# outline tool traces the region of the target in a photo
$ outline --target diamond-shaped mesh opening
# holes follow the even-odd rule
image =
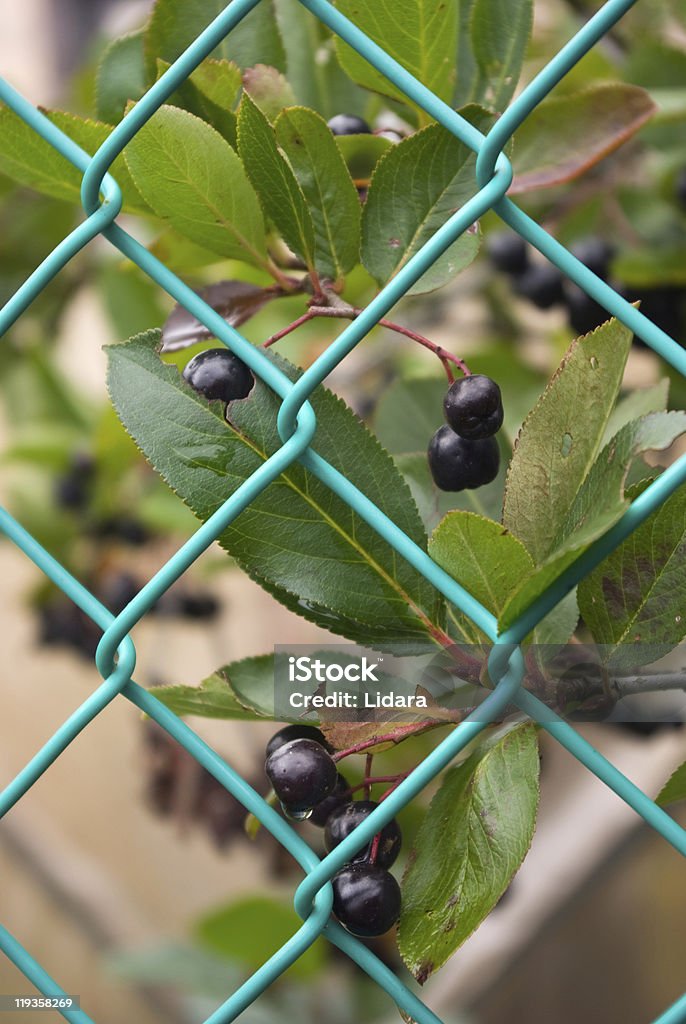
[[[473,195],[293,385],[279,370],[117,223],[120,201],[119,189],[107,172],[119,152],[193,70],[260,0],[233,0],[123,120],[97,154],[87,155],[8,85],[0,81],[0,98],[83,173],[86,220],[55,249],[0,313],[0,332],[6,332],[33,300],[86,244],[102,235],[242,358],[282,398],[283,446],[269,461],[262,488],[299,458],[331,488],[495,642],[489,666],[495,688],[479,709],[479,719],[458,725],[367,820],[369,837],[423,789],[483,728],[513,702],[549,732],[685,856],[686,833],[567,724],[520,686],[524,674],[518,644],[563,596],[686,480],[686,456],[654,482],[615,527],[562,575],[504,635],[498,636],[495,618],[445,573],[345,478],[316,454],[316,421],[307,401],[310,394],[405,294],[441,253],[487,211],[493,210],[604,307],[622,321],[680,372],[686,376],[686,352],[586,267],[506,197],[511,169],[503,149],[514,131],[575,64],[632,5],[628,0],[610,0],[516,99],[486,138],[434,95],[325,0],[299,0],[414,101],[478,155]],[[161,594],[186,571],[245,506],[246,482],[173,556],[116,619],[51,557],[7,512],[1,511],[0,526],[11,540],[105,631],[96,662],[104,681],[0,795],[0,817],[10,810],[68,745],[115,697],[122,695],[156,721],[276,836],[302,866],[306,874],[294,902],[305,922],[291,940],[209,1018],[207,1024],[233,1020],[323,933],[350,956],[419,1024],[438,1024],[438,1018],[359,941],[331,920],[331,878],[346,858],[343,846],[320,862],[309,847],[262,798],[183,721],[132,680],[136,652],[128,633]],[[0,948],[46,996],[63,992],[12,936],[0,927]],[[686,996],[660,1017],[662,1024],[686,1020]],[[83,1024],[91,1020],[83,1010],[60,1010],[65,1019]]]

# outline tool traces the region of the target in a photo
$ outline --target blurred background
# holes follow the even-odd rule
[[[0,920],[100,1024],[186,1024],[203,1018],[297,927],[290,903],[299,870],[267,837],[246,838],[240,808],[124,700],[115,702],[75,741],[0,825]],[[544,737],[540,825],[529,858],[498,909],[424,990],[424,998],[449,1024],[576,1023],[582,1020],[646,1024],[685,988],[686,889],[681,858],[566,753]],[[106,405],[103,345],[164,322],[172,306],[140,275],[98,241],[67,268],[12,331],[0,358],[0,491],[10,510],[116,612],[176,548],[196,522],[141,463]],[[0,779],[9,781],[99,681],[92,659],[99,634],[48,586],[23,555],[5,541],[0,546],[0,595],[3,629],[0,681]],[[325,635],[284,610],[213,550],[135,631],[141,683],[195,683],[227,661],[271,650],[275,643],[310,643]],[[403,306],[406,320],[463,356],[478,352],[492,366],[515,346],[511,404],[527,409],[579,325],[571,302],[542,309],[530,295],[514,295],[484,257],[429,302],[414,299]],[[87,109],[97,58],[109,40],[144,23],[148,0],[5,0],[0,5],[0,73],[35,104],[69,110]],[[399,1019],[389,1001],[348,962],[322,942],[243,1018],[253,1024],[269,1024],[287,1012],[328,1024]],[[4,301],[74,223],[74,208],[0,180],[0,297]],[[670,696],[654,709],[668,724],[584,724],[581,730],[618,766],[653,796],[686,752],[681,709]],[[429,366],[417,352],[398,354],[396,341],[381,333],[336,373],[331,385],[373,417],[376,394],[392,386],[400,368]],[[271,727],[190,720],[193,727],[263,792],[262,752]],[[566,192],[547,197],[540,212],[571,242],[596,225],[598,198],[612,193],[624,149],[589,175],[588,200],[568,215]],[[638,193],[678,191],[679,167],[686,167],[686,133],[661,164],[653,154],[661,143],[658,128],[628,145],[628,161],[642,162]],[[533,72],[587,12],[583,4],[539,0],[529,70]],[[683,338],[683,287],[650,266],[642,290],[669,330]],[[637,346],[631,358],[628,383],[654,384],[666,373],[653,354]],[[320,324],[301,333],[290,350],[294,358],[311,359],[336,331]],[[627,41],[619,32],[594,52],[590,78],[626,58]],[[293,318],[282,306],[255,317],[248,334],[257,341]],[[28,994],[28,982],[0,957],[0,993]],[[392,938],[374,945],[391,966],[400,970]],[[672,39],[679,70],[686,69],[686,33]],[[423,738],[397,758],[418,757],[436,741]],[[422,807],[408,808],[404,825],[411,832]],[[684,77],[650,84],[686,87]]]

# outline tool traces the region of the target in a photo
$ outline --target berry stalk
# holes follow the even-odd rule
[[[409,339],[433,352],[442,363],[450,384],[456,380],[451,366],[456,366],[465,377],[471,376],[471,372],[465,362],[441,346],[415,331],[385,318],[378,320],[378,325]],[[269,347],[282,339],[309,321],[319,318],[354,320],[364,311],[360,308],[343,305],[339,306],[330,306],[312,305],[308,311],[289,325],[270,337],[263,343],[263,347]]]

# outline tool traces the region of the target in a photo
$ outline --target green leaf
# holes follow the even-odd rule
[[[533,567],[533,562],[525,546],[500,524],[471,512],[456,510],[449,513],[441,522],[429,539],[429,555],[489,611],[497,617],[504,606],[509,595],[521,579],[529,574]]]
[[[259,203],[236,153],[216,131],[200,119],[176,107],[162,106],[155,116],[138,131],[125,150],[127,165],[140,191],[158,215],[166,220],[180,233],[192,241],[225,257],[238,259],[262,268],[268,264],[264,220]]]
[[[649,94],[639,87],[622,83],[599,83],[575,94],[550,97],[535,107],[515,135],[515,177],[509,194],[517,194],[561,184],[574,180],[630,139],[652,116],[656,108]]]
[[[438,592],[323,484],[297,463],[264,491],[218,539],[249,575],[289,607],[317,623],[361,642],[425,638],[429,622],[441,621],[443,603]],[[205,520],[282,444],[275,425],[281,401],[258,380],[247,400],[231,403],[227,420],[219,403],[208,403],[185,383],[175,367],[163,364],[158,355],[160,332],[149,332],[125,344],[106,348],[109,360],[108,386],[121,422],[169,485],[188,503],[198,517]],[[318,421],[316,450],[365,493],[420,546],[426,547],[426,536],[412,499],[392,460],[341,400],[320,386],[310,398]],[[298,371],[272,354],[276,364],[294,380]]]
[[[278,115],[284,108],[296,105],[297,101],[290,84],[284,75],[276,69],[263,64],[259,64],[246,70],[243,75],[243,86],[253,101],[269,121],[274,121]]]
[[[686,800],[686,761],[673,774],[660,792],[656,799],[656,803],[660,806],[664,807],[680,801]]]
[[[212,998],[218,1002],[225,1000],[227,992],[240,985],[244,975],[239,965],[227,963],[226,957],[218,956],[189,943],[179,942],[141,947],[121,948],[105,954],[104,961],[107,971],[134,984],[164,987],[172,991],[192,993],[205,999]],[[273,1024],[274,1018],[267,1017],[261,1024]]]
[[[56,424],[87,437],[92,428],[93,420],[93,407],[74,386],[72,380],[60,371],[49,348],[42,345],[24,347],[19,353],[13,349],[5,349],[3,356],[3,370],[0,376],[0,393],[8,423],[14,433],[20,428],[52,427]]]
[[[101,297],[116,339],[127,338],[144,330],[161,325],[166,318],[166,308],[163,295],[155,282],[150,278],[140,272],[137,266],[128,261],[121,261],[102,263],[97,276]]]
[[[530,604],[545,591],[580,554],[617,522],[630,504],[623,491],[627,476],[633,461],[646,451],[666,449],[675,439],[686,431],[686,413],[653,413],[640,421],[626,425],[606,446],[572,502],[567,514],[563,519],[553,552],[512,596],[501,616],[500,624],[501,630],[507,629]]]
[[[83,175],[48,142],[9,108],[0,108],[0,172],[20,184],[50,196],[80,204],[80,192]],[[112,130],[112,126],[59,111],[46,111],[46,116],[88,154],[93,155],[107,139]],[[149,212],[149,208],[134,185],[123,158],[119,156],[114,161],[110,171],[122,190],[125,208],[130,211]]]
[[[236,148],[236,133],[237,119],[232,109],[235,104],[241,89],[241,72],[237,65],[227,60],[216,60],[207,58],[198,67],[167,100],[168,105],[181,107],[205,121],[219,132],[234,149]],[[159,79],[171,66],[168,62],[157,59],[157,73]]]
[[[195,40],[209,23],[227,8],[224,0],[157,0],[145,35],[145,54],[149,77],[154,81],[156,59],[161,58],[170,63],[174,62]],[[275,20],[272,0],[263,0],[229,33],[213,53],[214,57],[233,61],[243,69],[261,61],[284,70],[285,55]]]
[[[389,140],[379,135],[367,134],[359,135],[336,136],[336,144],[342,153],[351,176],[357,186],[368,184],[377,165],[382,156],[395,144]]]
[[[377,0],[373,3],[364,3],[360,0],[335,0],[339,10],[430,90],[447,102],[451,102],[455,81],[455,57],[457,34],[457,3],[446,4],[444,0]],[[340,64],[350,77],[364,87],[393,98],[409,102],[400,89],[374,68],[360,55],[341,40],[337,40],[337,48]]]
[[[298,106],[282,111],[275,124],[277,141],[288,159],[311,211],[315,230],[317,270],[322,274],[337,281],[359,263],[361,209],[357,192],[332,133],[322,118],[313,111]]]
[[[624,248],[613,262],[613,269],[622,283],[640,290],[656,289],[672,286],[686,286],[686,242],[682,239],[673,241],[652,240],[636,246]],[[653,222],[651,235],[658,234],[659,222]],[[671,205],[668,212],[673,216]]]
[[[603,446],[609,442],[622,427],[651,413],[666,411],[668,403],[670,381],[665,376],[654,385],[633,391],[618,401],[609,419],[603,438]]]
[[[651,413],[642,419],[625,425],[611,441],[605,446],[576,495],[563,519],[555,544],[557,549],[573,534],[578,540],[587,530],[595,536],[599,529],[603,532],[616,521],[618,508],[622,510],[625,506],[624,487],[629,469],[634,460],[646,451],[665,450],[686,431],[686,412]]]
[[[456,68],[456,82],[453,100],[453,107],[459,108],[465,105],[473,98],[474,88],[478,80],[478,72],[472,42],[471,26],[474,0],[462,0],[458,5],[457,41],[455,62]]]
[[[617,321],[611,320],[592,333],[573,342],[538,403],[525,421],[516,443],[507,478],[503,516],[503,524],[524,543],[536,563],[541,563],[553,552],[570,509],[595,460],[620,387],[632,337],[631,332]]]
[[[223,667],[202,682],[199,686],[185,685],[172,685],[155,688],[153,692],[155,697],[179,716],[191,715],[213,719],[223,719],[258,720],[262,718],[273,718],[274,700],[274,655],[247,658]]]
[[[430,439],[443,420],[442,405],[448,386],[445,377],[410,377],[397,379],[381,394],[374,416],[373,429],[382,444],[392,453],[426,453]]]
[[[533,838],[538,802],[539,758],[535,726],[528,724],[515,728],[484,752],[479,751],[447,773],[418,832],[402,885],[403,902],[398,937],[402,958],[417,980],[423,984],[433,972],[442,966],[493,909],[523,861]]]
[[[194,243],[170,227],[165,227],[162,231],[148,247],[150,252],[155,256],[171,270],[181,275],[188,275],[195,272],[200,268],[206,267],[221,262],[222,257],[215,252]]]
[[[200,94],[203,105],[203,110],[210,123],[215,123],[209,118],[216,117],[217,110],[227,113],[237,101],[241,88],[242,79],[239,67],[231,61],[224,59],[219,59],[206,58],[190,75],[189,80]]]
[[[650,664],[677,646],[686,637],[686,616],[684,612],[684,595],[686,591],[686,486],[677,491],[579,584],[579,604],[585,622],[597,644],[601,645],[602,660],[613,667]]]
[[[501,112],[508,104],[516,89],[530,36],[533,22],[533,0],[474,0],[471,16],[471,41],[473,55],[477,65],[478,76],[472,87],[472,99]]]
[[[476,156],[442,125],[431,125],[392,147],[378,163],[371,184],[363,216],[362,262],[381,286],[396,275],[450,217],[476,193],[475,168]],[[436,261],[411,290],[410,294],[429,292],[442,286],[473,261],[478,252],[480,241],[480,230],[470,228]],[[487,115],[475,110],[473,116],[479,127],[485,127]]]
[[[273,129],[266,117],[247,92],[243,97],[239,113],[238,136],[239,152],[248,176],[259,196],[266,214],[272,221],[292,251],[304,261],[308,268],[313,268],[315,263],[315,231],[313,218],[305,198],[291,167],[279,149]]]
[[[468,511],[454,510],[445,517],[434,532],[429,541],[429,552],[432,558],[498,619],[502,614],[510,596],[533,571],[534,563],[524,545],[498,523]],[[531,641],[540,644],[566,643],[576,627],[578,616],[575,600],[567,600],[556,607],[530,637]],[[452,619],[465,642],[481,642],[485,639],[467,617],[452,611]]]
[[[256,895],[244,898],[218,910],[214,910],[196,922],[193,930],[198,941],[208,950],[243,964],[252,971],[257,970],[287,942],[298,930],[303,923],[291,906],[273,899]],[[311,978],[322,969],[326,956],[325,940],[319,939],[298,958],[287,974],[292,978]]]
[[[128,101],[136,101],[142,97],[147,87],[143,50],[144,34],[142,30],[112,41],[105,51],[98,68],[96,80],[96,111],[98,119],[109,124],[117,124],[121,119]]]
[[[332,35],[323,23],[304,7],[299,0],[274,0],[277,21],[286,54],[287,78],[296,95],[297,103],[315,110],[327,119],[342,111],[363,116],[369,101],[369,95],[349,79],[339,65]]]

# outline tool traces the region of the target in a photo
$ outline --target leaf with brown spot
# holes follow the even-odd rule
[[[584,619],[600,649],[602,660],[614,667],[631,668],[653,662],[677,646],[686,635],[686,615],[684,611],[686,588],[686,487],[682,486],[591,573],[579,585],[579,602]],[[636,488],[628,496],[636,497]]]
[[[539,104],[525,120],[515,136],[515,177],[508,194],[515,195],[568,182],[576,179],[627,141],[652,117],[657,108],[650,96],[644,89],[626,83],[602,83],[571,95],[551,97]]]
[[[447,773],[420,827],[402,885],[403,902],[398,937],[402,958],[421,985],[450,957],[488,915],[507,888],[525,856],[533,837],[538,803],[539,758],[535,726],[528,724],[516,727],[487,748],[482,748]]]

